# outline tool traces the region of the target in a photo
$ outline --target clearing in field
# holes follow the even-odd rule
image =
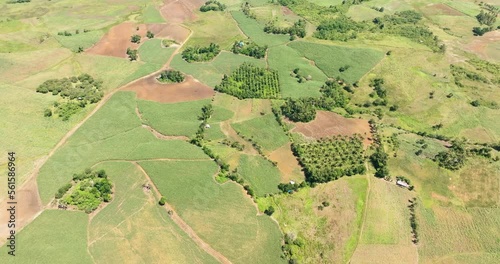
[[[122,58],[126,58],[127,56],[126,52],[127,48],[136,49],[138,48],[140,44],[132,43],[131,40],[132,35],[137,35],[141,36],[141,41],[142,43],[145,39],[147,29],[145,25],[139,25],[134,23],[128,22],[124,22],[113,27],[106,33],[100,41],[86,51],[86,53],[100,55],[117,57]]]
[[[363,48],[354,48],[319,44],[302,41],[294,41],[287,45],[297,50],[303,56],[315,62],[315,65],[320,69],[328,76],[334,78],[339,77],[345,80],[349,83],[353,83],[359,80],[377,64],[381,61],[384,56],[384,53],[373,49]],[[343,71],[340,70],[341,67],[347,67],[347,70]]]
[[[299,164],[296,157],[292,153],[290,144],[286,144],[281,147],[273,151],[268,157],[271,160],[277,163],[277,168],[279,169],[281,177],[281,183],[289,183],[290,181],[294,181],[298,183],[305,180],[304,174],[302,173],[302,169]]]
[[[161,83],[156,80],[157,76],[149,76],[151,77],[144,78],[130,84],[122,89],[126,91],[134,91],[139,99],[148,100],[163,103],[170,103],[192,101],[210,98],[212,97],[214,93],[213,89],[198,81],[191,76],[186,76],[186,79],[181,83]]]
[[[313,121],[306,123],[293,123],[295,127],[291,131],[300,133],[307,137],[318,139],[335,135],[340,135],[351,136],[355,134],[360,134],[363,138],[363,142],[366,146],[370,145],[372,141],[372,137],[369,124],[366,120],[362,119],[346,118],[333,112],[323,111],[317,111],[315,119]]]
[[[217,167],[214,161],[193,162],[189,161],[180,161],[158,162],[145,161],[139,163],[146,171],[167,201],[175,211],[202,239],[227,258],[234,263],[247,263],[250,259],[257,263],[281,263],[285,261],[280,258],[281,250],[281,234],[276,224],[266,215],[256,216],[256,208],[252,201],[244,192],[242,187],[231,181],[221,185],[215,182],[214,176],[217,172]]]

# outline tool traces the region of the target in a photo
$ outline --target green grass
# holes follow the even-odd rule
[[[162,39],[149,39],[143,43],[140,47],[138,51],[139,55],[141,61],[148,63],[153,64],[159,69],[166,63],[175,50],[176,48],[172,47],[166,48],[162,48],[161,43]]]
[[[372,21],[374,18],[379,17],[383,17],[384,13],[383,12],[379,12],[367,6],[361,5],[354,5],[349,8],[349,9],[346,15],[347,16],[351,18],[355,21]]]
[[[271,162],[257,155],[256,156],[246,155],[241,155],[239,163],[238,172],[242,177],[252,188],[257,196],[263,196],[266,194],[278,193],[278,189],[277,187],[280,182],[280,173],[277,167],[273,166]]]
[[[36,50],[36,48],[30,45],[21,42],[13,41],[0,40],[0,53],[10,53],[15,52],[13,53],[20,52],[31,51]]]
[[[211,43],[217,43],[222,49],[229,50],[233,43],[238,40],[244,39],[245,37],[238,28],[237,24],[228,12],[197,12],[198,19],[195,21],[187,23],[187,25],[193,32],[193,34],[187,42],[187,46],[192,46],[196,45],[201,46],[207,46]]]
[[[309,2],[322,6],[326,6],[337,5],[342,4],[342,0],[308,0]]]
[[[285,261],[280,258],[281,250],[280,239],[281,235],[277,226],[268,216],[256,216],[256,210],[251,200],[244,193],[242,187],[232,182],[227,182],[221,186],[213,179],[218,167],[213,161],[198,162],[178,161],[176,162],[141,162],[140,164],[152,179],[162,194],[167,198],[167,202],[172,205],[181,218],[206,242],[229,259],[232,263],[246,263],[250,260],[256,263],[281,263]]]
[[[148,124],[159,132],[165,135],[172,135],[177,136],[181,135],[190,137],[194,135],[198,129],[200,122],[198,118],[201,112],[201,108],[205,105],[209,104],[211,100],[202,100],[186,102],[167,104],[159,103],[151,101],[138,100],[137,102],[139,109],[146,124]]]
[[[282,97],[290,97],[294,98],[311,96],[316,97],[320,96],[319,88],[322,86],[328,77],[319,69],[313,65],[296,50],[284,45],[269,48],[268,57],[269,67],[278,71],[280,79],[279,78],[281,89]],[[295,68],[300,68],[299,72],[303,77],[311,76],[312,80],[301,83],[298,82],[297,78],[291,76],[291,74]]]
[[[157,8],[153,5],[148,5],[147,7],[143,9],[142,13],[143,19],[142,19],[144,23],[163,23],[166,21],[165,20],[162,16]]]
[[[88,217],[85,213],[81,212],[54,210],[46,210],[32,222],[17,234],[16,249],[16,256],[14,257],[7,255],[8,248],[4,245],[0,250],[2,255],[3,263],[31,263],[35,260],[40,263],[93,263],[91,258],[87,251],[87,235]]]
[[[181,71],[194,77],[205,84],[212,87],[220,83],[224,74],[230,75],[229,74],[243,63],[248,62],[261,67],[265,66],[265,61],[242,55],[237,55],[230,52],[222,51],[213,61],[201,63],[188,63],[182,59],[181,54],[177,54],[172,60],[171,65],[174,69]]]
[[[209,159],[199,148],[186,142],[177,140],[159,140],[150,132],[140,126],[140,122],[135,113],[135,100],[133,92],[118,92],[101,109],[77,130],[64,146],[54,153],[41,169],[37,180],[41,198],[44,204],[50,201],[58,188],[70,180],[73,173],[78,172],[99,162],[109,160],[137,160],[161,158],[186,159]]]
[[[264,25],[260,23],[253,19],[247,17],[240,11],[234,11],[230,13],[237,22],[242,31],[252,40],[257,44],[261,46],[266,45],[270,46],[274,46],[286,43],[289,41],[289,36],[285,35],[278,35],[268,34],[263,31]]]
[[[109,162],[99,165],[97,169],[105,169],[109,177],[114,184],[114,191],[113,200],[92,219],[89,226],[89,241],[94,242],[88,247],[96,262],[111,263],[139,262],[143,261],[149,263],[155,262],[210,263],[217,263],[214,259],[195,244],[170,218],[164,208],[157,205],[158,197],[152,192],[144,192],[141,187],[147,180],[141,171],[131,163],[125,162]],[[122,250],[129,247],[134,244],[134,250]],[[152,245],[162,245],[157,247]]]
[[[258,144],[263,147],[263,150],[267,152],[271,152],[282,146],[288,142],[288,137],[284,133],[282,128],[277,122],[273,114],[268,114],[263,116],[262,116],[238,123],[233,123],[232,126],[237,132],[239,132],[247,138],[251,138],[253,140]]]
[[[481,7],[475,3],[468,1],[445,1],[445,4],[469,16],[474,17],[478,14],[480,13]]]
[[[100,30],[93,30],[89,32],[84,33],[81,29],[79,34],[75,34],[75,31],[71,32],[73,36],[63,36],[55,34],[54,37],[62,46],[69,49],[74,52],[78,51],[79,47],[85,49],[89,48],[99,41],[104,34],[104,32]]]
[[[315,62],[316,66],[322,70],[328,77],[336,77],[338,76],[350,83],[356,82],[374,67],[385,55],[381,52],[376,50],[365,48],[351,48],[338,46],[317,44],[300,41],[289,43],[289,46],[297,50],[305,57]],[[339,68],[348,65],[351,67],[343,72],[339,72]]]

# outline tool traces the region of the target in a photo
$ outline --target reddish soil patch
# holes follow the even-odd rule
[[[165,19],[166,19],[168,23],[182,23],[186,21],[192,21],[196,19],[196,14],[195,16],[194,11],[204,4],[205,0],[181,0],[183,1],[175,0],[165,0],[164,5],[160,8],[160,12]]]
[[[141,39],[144,39],[146,34],[147,30],[145,25],[139,25],[129,22],[125,22],[111,28],[108,33],[106,33],[100,41],[86,51],[86,53],[109,56],[124,58],[127,58],[126,52],[127,48],[137,49],[140,44],[131,43],[130,39],[132,35],[136,34],[141,36]],[[139,30],[136,28],[139,27]]]
[[[302,133],[304,136],[318,139],[335,135],[345,135],[349,136],[357,133],[364,137],[364,141],[365,147],[372,143],[370,128],[368,121],[361,119],[346,118],[336,113],[325,111],[317,111],[316,117],[313,121],[306,123],[295,123],[295,128],[291,131]]]
[[[290,143],[289,143],[272,152],[269,156],[270,160],[277,162],[277,166],[281,174],[281,182],[288,182],[291,180],[298,182],[303,181],[305,177],[301,173],[301,168],[298,162],[296,157],[292,154]]]
[[[294,15],[293,11],[292,11],[287,7],[283,6],[282,5],[281,10],[284,15]]]
[[[38,213],[42,211],[42,205],[40,200],[37,186],[36,182],[36,178],[33,177],[20,188],[16,192],[16,228],[16,233],[23,227],[30,222]],[[11,215],[7,213],[7,209],[11,206],[6,203],[10,200],[6,199],[0,203],[0,209],[2,212],[0,215],[0,223],[2,223],[0,226],[0,246],[5,242],[7,237],[10,230],[7,226],[8,220]]]
[[[174,24],[148,24],[146,29],[154,33],[156,38],[165,38],[173,40],[180,44],[184,42],[186,40],[190,33],[190,31],[186,28],[182,26]]]
[[[487,33],[482,36],[480,36],[474,37],[471,43],[466,46],[465,45],[465,49],[474,53],[478,55],[484,59],[490,59],[490,54],[488,54],[488,45],[498,43],[500,42],[500,31],[496,30]]]
[[[440,15],[459,16],[463,16],[464,14],[453,8],[445,4],[439,3],[441,4],[432,4],[425,7],[425,13],[429,15]]]
[[[123,88],[123,90],[135,91],[138,98],[148,100],[164,103],[169,103],[198,100],[202,99],[211,98],[214,94],[214,90],[206,85],[201,83],[190,76],[187,76],[185,81],[181,83],[167,84],[159,83],[156,79],[157,76],[149,76],[149,77],[137,80]]]

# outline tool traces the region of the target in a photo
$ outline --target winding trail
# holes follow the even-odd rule
[[[190,226],[176,214],[171,206],[167,202],[164,206],[165,210],[173,212],[170,216],[173,222],[189,236],[200,248],[212,256],[220,262],[225,264],[227,263],[231,263],[226,257],[219,252],[212,248],[209,244],[202,240]],[[162,196],[157,187],[151,179],[145,170],[136,162],[132,162],[144,175],[153,187],[152,189],[154,190],[158,197]]]

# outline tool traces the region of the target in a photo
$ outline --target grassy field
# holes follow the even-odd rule
[[[351,83],[358,81],[360,79],[376,65],[384,56],[382,52],[376,50],[365,48],[352,48],[329,45],[324,45],[299,41],[289,43],[289,46],[297,50],[303,56],[313,61],[317,67],[323,71],[328,77],[340,77]],[[347,70],[343,72],[338,71],[341,66],[350,66]]]
[[[181,54],[176,55],[171,62],[172,67],[185,73],[190,75],[209,86],[213,87],[220,83],[224,74],[230,75],[229,74],[243,63],[246,62],[254,64],[258,66],[265,66],[265,61],[242,55],[237,55],[230,52],[222,51],[213,61],[202,63],[189,63],[183,60]]]
[[[99,41],[104,34],[104,32],[100,30],[95,30],[83,33],[83,31],[76,35],[75,32],[71,32],[73,36],[68,36],[54,35],[54,38],[64,47],[69,49],[74,52],[78,51],[79,47],[86,49],[92,46]]]
[[[166,21],[165,20],[161,15],[157,8],[153,3],[142,10],[142,19],[144,23],[163,23]]]
[[[259,117],[242,122],[238,123],[233,123],[232,126],[236,131],[240,133],[247,138],[254,140],[258,144],[262,147],[264,152],[271,152],[276,149],[282,146],[288,142],[288,138],[283,131],[281,127],[277,122],[273,114],[267,114]]]
[[[263,31],[264,25],[265,24],[261,24],[255,20],[247,17],[240,11],[235,11],[231,13],[233,17],[237,22],[240,28],[243,32],[246,35],[257,44],[262,46],[266,45],[270,47],[286,43],[289,41],[289,36],[285,35],[278,35],[268,34]]]
[[[245,155],[241,155],[238,168],[238,172],[246,182],[248,182],[255,192],[256,196],[263,196],[266,194],[278,193],[278,189],[277,187],[280,182],[280,177],[279,170],[270,162],[266,160],[260,156]]]
[[[189,224],[198,235],[215,249],[223,254],[234,263],[246,263],[250,260],[257,263],[281,263],[285,262],[280,257],[281,252],[280,243],[281,234],[275,223],[266,216],[256,216],[256,210],[250,198],[244,194],[242,187],[234,183],[230,182],[220,185],[215,182],[213,177],[217,170],[217,166],[213,161],[197,162],[179,161],[175,162],[141,162],[140,164],[147,172],[161,192],[185,222]]]
[[[193,136],[196,132],[200,124],[198,117],[200,115],[202,107],[210,103],[210,100],[200,100],[196,101],[166,104],[149,101],[139,100],[137,102],[138,107],[144,122],[152,127],[164,135],[172,135],[176,136],[181,135],[189,137]]]
[[[90,243],[89,250],[96,262],[101,263],[145,262],[150,263],[157,262],[180,263],[217,263],[212,257],[202,250],[181,230],[175,224],[168,215],[165,209],[157,205],[158,197],[152,192],[143,191],[142,185],[147,181],[145,177],[133,164],[126,162],[109,162],[98,166],[99,169],[105,169],[114,185],[115,190],[113,200],[91,220],[89,227],[89,239]],[[128,248],[133,245],[134,250],[123,250]]]
[[[41,169],[37,179],[40,193],[43,203],[47,203],[52,198],[54,193],[58,188],[71,179],[72,174],[102,161],[113,160],[138,160],[162,158],[185,159],[204,159],[208,158],[200,149],[186,142],[177,140],[159,140],[147,130],[141,127],[139,119],[135,114],[135,100],[133,92],[119,92],[112,97],[109,102],[76,131],[69,141],[52,156]]]
[[[149,39],[143,43],[140,47],[138,51],[140,60],[147,63],[153,64],[160,69],[167,61],[176,49],[175,47],[162,48],[161,43],[161,39]]]
[[[16,256],[12,257],[7,255],[8,248],[4,246],[0,248],[0,252],[2,255],[3,263],[30,263],[34,260],[40,263],[93,263],[91,258],[87,251],[87,237],[88,217],[84,212],[79,212],[52,210],[46,210],[18,234],[16,242]]]
[[[187,45],[190,46],[192,45],[207,46],[211,43],[219,44],[222,49],[229,50],[235,41],[245,39],[245,37],[240,31],[236,22],[232,18],[230,13],[226,12],[197,12],[198,20],[186,24],[194,33],[188,41]]]
[[[325,184],[321,184],[314,188],[305,188],[291,195],[282,195],[258,199],[259,207],[262,211],[271,205],[275,207],[277,211],[272,215],[279,223],[282,230],[285,234],[293,234],[302,242],[302,246],[296,246],[293,250],[294,257],[301,263],[347,263],[357,245],[359,229],[361,225],[367,187],[367,179],[360,177],[351,177],[349,178],[342,178],[336,181]],[[318,209],[323,202],[328,202],[329,206]]]

